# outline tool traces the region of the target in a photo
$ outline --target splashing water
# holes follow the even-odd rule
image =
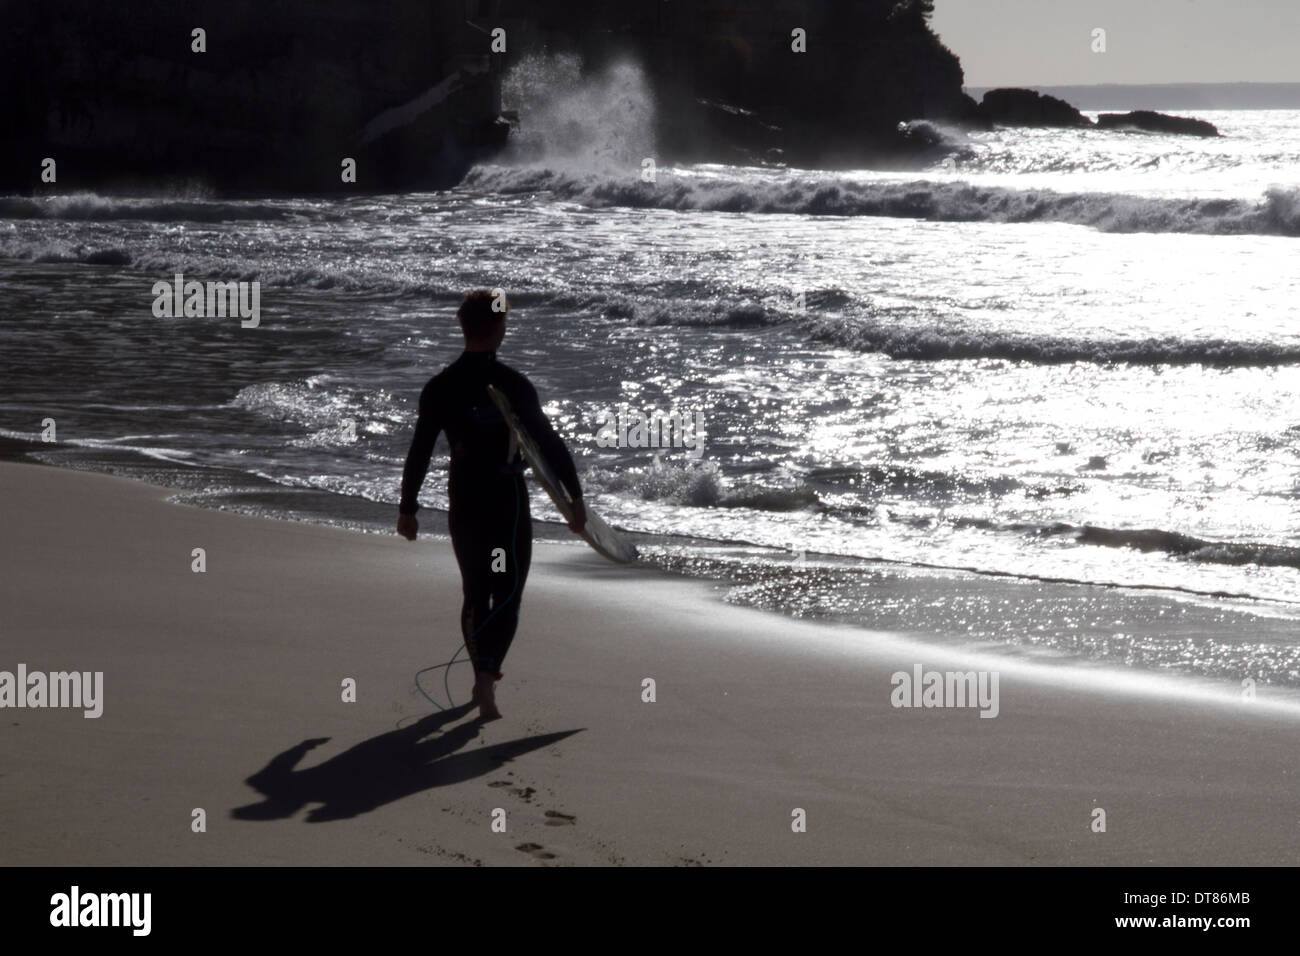
[[[654,156],[654,97],[642,69],[630,60],[613,63],[599,73],[583,74],[580,57],[573,55],[532,55],[520,61],[503,80],[503,106],[517,110],[522,120],[504,159],[511,164],[541,165],[573,172],[622,172],[639,168],[643,158]]]

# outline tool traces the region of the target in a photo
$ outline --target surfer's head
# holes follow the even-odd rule
[[[456,315],[464,333],[467,349],[471,351],[495,351],[500,345],[505,335],[506,321],[509,310],[509,303],[503,289],[478,289],[467,294]]]

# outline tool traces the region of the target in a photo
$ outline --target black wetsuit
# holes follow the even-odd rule
[[[506,396],[519,420],[534,438],[552,470],[574,500],[582,496],[573,460],[541,409],[536,391],[525,376],[496,360],[494,352],[466,352],[426,384],[420,395],[418,420],[403,474],[400,513],[413,515],[418,509],[417,499],[439,431],[446,431],[451,451],[448,486],[450,534],[463,581],[462,632],[476,671],[497,674],[516,631],[521,597],[531,560],[531,521],[527,488],[523,478],[523,463],[501,414],[485,389],[491,383]]]

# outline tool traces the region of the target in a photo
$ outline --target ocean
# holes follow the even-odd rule
[[[589,498],[609,522],[631,531],[652,565],[716,580],[728,599],[797,615],[1110,660],[1127,622],[1102,613],[1098,594],[1208,609],[1224,622],[1218,633],[1180,634],[1121,661],[1136,666],[1300,686],[1300,642],[1276,636],[1300,611],[1300,111],[1196,111],[1221,129],[1219,140],[1102,129],[965,131],[936,127],[949,149],[926,170],[899,172],[660,164],[644,182],[650,97],[626,68],[595,90],[551,92],[542,133],[522,131],[514,151],[447,192],[334,199],[214,199],[190,184],[151,196],[0,197],[0,431],[7,453],[66,467],[113,471],[175,488],[182,501],[390,533],[418,394],[425,381],[460,352],[454,309],[468,288],[504,288],[513,307],[502,359],[528,374],[574,454]],[[261,318],[255,329],[234,318],[156,317],[154,283],[185,279],[260,282]],[[697,447],[611,447],[609,422],[676,412]],[[1044,612],[1033,587],[997,589],[999,605],[969,582],[1077,582],[1075,603]],[[445,502],[446,445],[441,441],[422,498],[431,531]],[[533,496],[545,536],[568,537],[543,495]],[[943,599],[906,581],[948,580]],[[1252,621],[1274,621],[1265,647]]]

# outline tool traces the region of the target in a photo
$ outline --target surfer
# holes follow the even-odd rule
[[[428,381],[420,394],[417,424],[404,468],[396,532],[412,542],[418,534],[417,500],[439,432],[446,431],[451,453],[448,486],[450,536],[463,581],[461,627],[476,677],[472,696],[484,719],[498,719],[494,686],[517,627],[520,601],[531,560],[531,520],[522,460],[504,419],[486,390],[490,383],[505,395],[574,503],[571,529],[581,534],[587,518],[573,459],[541,409],[536,390],[524,375],[497,360],[496,353],[505,335],[509,303],[501,291],[477,290],[468,293],[456,314],[465,337],[465,349],[458,359]]]

